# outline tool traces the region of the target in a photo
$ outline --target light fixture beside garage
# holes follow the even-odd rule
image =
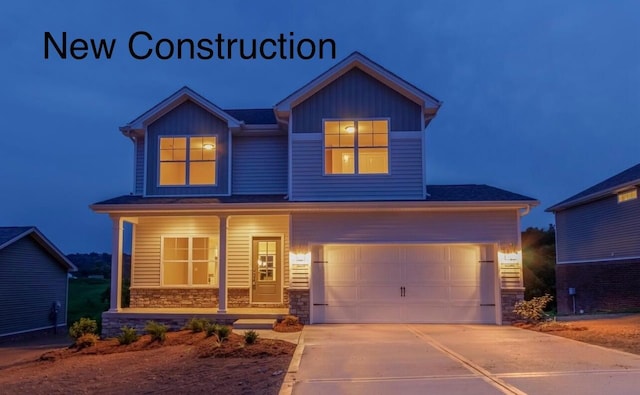
[[[310,265],[311,261],[311,252],[302,250],[297,250],[295,251],[291,251],[290,254],[290,264],[306,265]]]
[[[501,244],[498,253],[498,262],[501,264],[518,264],[522,262],[522,251],[516,247],[512,242],[507,244]]]

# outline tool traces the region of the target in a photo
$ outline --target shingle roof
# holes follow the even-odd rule
[[[472,185],[427,185],[427,191],[429,195],[425,201],[436,202],[491,202],[524,201],[535,202],[535,199],[522,195],[486,185]],[[96,206],[105,205],[163,204],[207,204],[260,203],[284,203],[289,202],[286,195],[238,195],[214,197],[207,196],[199,197],[145,197],[134,195],[125,195],[95,203]]]
[[[494,187],[482,184],[468,184],[464,185],[427,185],[427,192],[428,194],[427,201],[453,202],[472,202],[476,201],[480,202],[497,201],[535,201],[536,199]]]
[[[545,211],[557,211],[568,208],[585,201],[590,200],[589,197],[596,199],[620,187],[631,184],[640,184],[640,163],[613,176],[566,199],[546,209]]]
[[[241,121],[244,121],[245,124],[253,124],[270,125],[277,124],[277,122],[273,109],[270,108],[266,109],[229,109],[224,111],[233,117]]]
[[[26,232],[35,227],[29,226],[25,227],[0,227],[0,246],[11,240]]]

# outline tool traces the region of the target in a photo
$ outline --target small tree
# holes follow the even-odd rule
[[[553,296],[546,294],[543,296],[535,297],[530,300],[518,301],[515,305],[513,312],[521,318],[530,323],[537,323],[547,316],[544,311],[544,308],[553,300]]]

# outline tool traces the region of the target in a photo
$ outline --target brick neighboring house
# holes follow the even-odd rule
[[[574,314],[574,297],[576,313],[637,311],[640,307],[640,201],[638,197],[640,184],[640,164],[637,164],[545,210],[555,214],[556,222],[556,243],[557,253],[556,278],[558,314]]]
[[[523,297],[520,218],[539,202],[529,197],[486,185],[426,185],[425,130],[438,112],[441,102],[361,54],[355,52],[272,107],[256,109],[222,109],[189,88],[183,88],[119,129],[133,144],[134,192],[91,205],[94,211],[107,214],[113,219],[113,253],[110,310],[103,314],[103,332],[113,335],[124,323],[138,325],[151,318],[176,325],[193,316],[204,316],[224,323],[247,317],[273,317],[293,313],[306,323],[442,322],[499,324],[510,321],[514,303]],[[132,225],[131,300],[129,309],[121,306],[123,223]]]

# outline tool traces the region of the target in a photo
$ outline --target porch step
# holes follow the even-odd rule
[[[276,323],[276,319],[239,319],[233,322],[233,329],[272,329]]]

